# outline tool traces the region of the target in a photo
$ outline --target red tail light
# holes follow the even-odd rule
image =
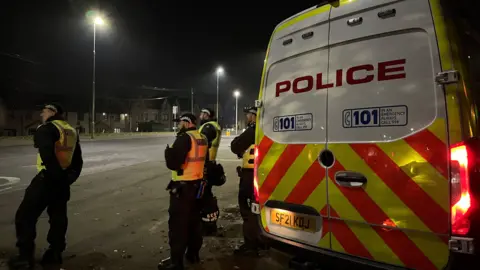
[[[254,201],[257,203],[259,203],[259,192],[257,176],[258,166],[258,162],[257,164],[259,154],[258,151],[258,146],[255,146],[254,159]]]
[[[452,147],[450,151],[451,169],[451,222],[452,234],[457,235],[467,235],[470,229],[470,221],[468,217],[469,211],[472,205],[471,200],[469,166],[473,166],[469,160],[469,153],[468,148],[465,144],[461,144]]]

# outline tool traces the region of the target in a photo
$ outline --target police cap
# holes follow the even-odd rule
[[[244,109],[244,113],[251,113],[256,115],[257,113],[257,108],[253,106],[249,107],[245,107]]]
[[[180,116],[180,117],[176,119],[172,120],[175,122],[179,122],[182,121],[190,123],[195,125],[196,123],[196,117],[191,113],[185,113],[181,115]]]
[[[215,111],[213,109],[207,108],[202,108],[201,111],[203,113],[205,113],[209,115],[210,116],[211,116],[215,115]]]
[[[53,103],[47,103],[42,106],[42,109],[48,109],[60,115],[64,113],[64,111],[61,105],[57,103],[51,102]]]

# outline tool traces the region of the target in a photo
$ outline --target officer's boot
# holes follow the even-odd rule
[[[158,270],[184,270],[183,261],[181,262],[174,262],[170,259],[172,258],[167,258],[163,260],[157,265]]]
[[[10,270],[29,270],[34,269],[35,265],[34,256],[30,254],[26,254],[21,252],[20,255],[13,257],[9,259],[8,264]]]
[[[187,251],[186,255],[185,253],[185,258],[188,263],[191,264],[196,264],[200,262],[199,252]]]
[[[244,244],[239,247],[237,247],[234,251],[234,255],[239,255],[253,257],[259,257],[259,253],[257,248],[252,247],[251,245]]]
[[[48,249],[44,254],[40,263],[44,268],[52,269],[60,269],[61,266],[63,261],[62,260],[62,252],[57,251],[53,249]]]
[[[204,231],[204,235],[207,236],[216,236],[218,231],[216,222],[204,222],[203,225]]]

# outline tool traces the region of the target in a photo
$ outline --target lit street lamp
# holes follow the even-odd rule
[[[224,74],[224,69],[222,67],[218,67],[216,71],[217,81],[217,94],[216,111],[216,117],[218,121],[219,107],[219,77]]]
[[[95,77],[96,49],[96,26],[99,25],[103,25],[104,21],[101,17],[97,16],[93,21],[93,69],[92,90],[92,116],[91,114],[92,122],[91,136],[92,140],[94,138],[95,126]]]
[[[237,89],[235,92],[234,90],[234,96],[236,100],[235,111],[236,111],[235,120],[235,132],[237,136],[238,132],[238,99],[240,95],[240,93]]]

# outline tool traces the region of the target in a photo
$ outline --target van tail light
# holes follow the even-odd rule
[[[470,168],[475,165],[472,159],[473,153],[469,152],[469,148],[463,143],[451,147],[450,152],[451,180],[450,178],[451,188],[451,226],[452,234],[455,235],[466,236],[469,232],[471,223],[469,216],[472,205],[472,194],[470,188]]]
[[[258,162],[259,151],[258,146],[255,146],[254,157],[254,201],[255,203],[259,203],[259,192],[257,176],[258,168]]]

